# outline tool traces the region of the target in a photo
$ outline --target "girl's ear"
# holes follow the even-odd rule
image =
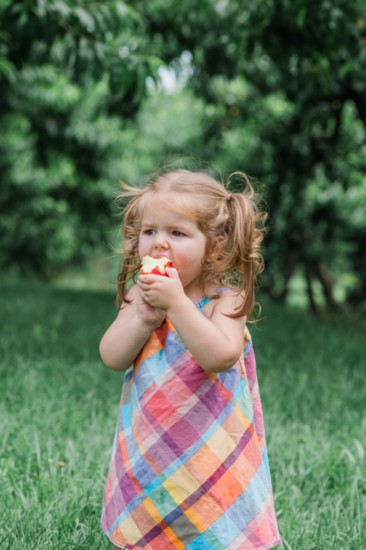
[[[224,235],[220,235],[214,238],[207,250],[206,257],[206,262],[210,262],[214,261],[218,259],[222,256],[222,252],[227,240],[225,236]]]

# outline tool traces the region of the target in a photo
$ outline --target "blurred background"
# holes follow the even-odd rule
[[[234,171],[245,171],[253,178],[269,213],[268,230],[263,249],[266,265],[258,298],[263,305],[261,322],[251,326],[257,358],[277,516],[285,550],[364,550],[366,546],[366,422],[365,411],[366,243],[366,0],[167,0],[134,1],[0,0],[0,488],[0,549],[69,550],[73,548],[109,550],[110,545],[98,527],[123,375],[104,369],[97,349],[100,338],[115,316],[114,296],[119,262],[121,212],[114,199],[121,180],[136,184],[163,166],[203,169],[224,180]]]
[[[196,2],[192,0],[104,1],[39,0],[32,2],[0,0],[0,263],[3,276],[36,277],[61,285],[102,287],[115,281],[119,261],[113,249],[119,244],[119,213],[113,201],[119,178],[134,184],[161,166],[171,165],[212,171],[224,179],[235,170],[244,170],[257,181],[270,215],[264,253],[266,264],[262,288],[273,299],[317,310],[347,310],[362,317],[366,309],[366,8],[364,0],[321,0],[313,3],[305,0],[211,0]]]

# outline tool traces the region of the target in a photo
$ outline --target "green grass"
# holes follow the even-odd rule
[[[106,292],[74,291],[53,288],[36,283],[7,283],[1,285],[0,316],[0,389],[1,447],[0,462],[0,549],[59,550],[78,548],[101,550],[111,548],[99,527],[103,489],[108,467],[120,393],[121,375],[104,369],[98,355],[98,343],[104,331],[115,315],[113,294]],[[365,459],[366,426],[365,407],[365,334],[350,324],[313,319],[305,313],[265,304],[263,308],[264,320],[251,330],[255,343],[278,519],[285,548],[293,550],[364,550],[366,546],[366,482]]]

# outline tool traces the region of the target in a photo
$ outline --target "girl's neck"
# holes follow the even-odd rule
[[[202,286],[190,289],[191,288],[184,288],[186,296],[192,300],[194,302],[198,302],[209,295],[210,294],[214,294],[218,287],[218,285],[216,284],[209,284],[204,287]]]

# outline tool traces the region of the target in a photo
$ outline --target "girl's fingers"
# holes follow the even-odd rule
[[[172,267],[169,267],[165,268],[166,273],[167,273],[169,278],[172,278],[179,279],[179,275],[177,269]]]
[[[140,277],[137,282],[139,287],[143,289],[147,289],[150,288],[153,283],[153,281],[149,282],[144,281],[146,280],[141,280]]]

